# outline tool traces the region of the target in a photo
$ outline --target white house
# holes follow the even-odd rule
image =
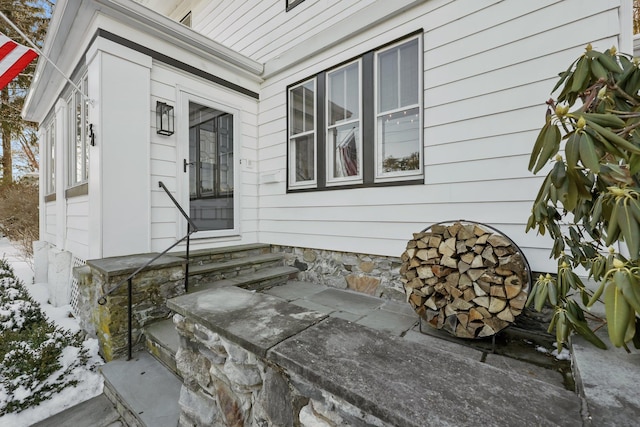
[[[157,182],[161,180],[200,227],[191,244],[197,249],[258,242],[297,248],[398,257],[413,234],[436,222],[461,218],[486,223],[504,232],[522,248],[534,271],[551,271],[550,239],[524,230],[541,179],[527,171],[529,153],[544,119],[545,105],[559,73],[591,43],[599,51],[615,45],[621,52],[633,52],[631,0],[367,0],[351,1],[329,0],[57,0],[43,52],[75,83],[75,87],[41,57],[23,112],[26,119],[41,123],[41,211],[36,278],[60,287],[57,302],[65,303],[69,268],[83,260],[162,251],[187,233],[186,222]],[[162,103],[174,108],[174,133],[161,135],[155,116]]]

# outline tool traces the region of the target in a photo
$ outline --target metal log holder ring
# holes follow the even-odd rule
[[[492,226],[475,221],[461,219],[444,221],[432,224],[413,236],[402,256],[403,265],[401,269],[407,300],[420,317],[419,330],[424,334],[422,324],[424,320],[433,328],[442,329],[459,338],[492,338],[495,346],[495,335],[510,325],[516,316],[521,313],[533,280],[531,268],[521,248],[503,232]]]

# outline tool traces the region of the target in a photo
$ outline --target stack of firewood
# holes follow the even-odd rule
[[[408,300],[417,313],[433,327],[446,330],[453,335],[463,338],[479,338],[491,336],[511,324],[522,311],[528,296],[528,273],[521,253],[511,241],[499,233],[487,230],[479,224],[456,222],[450,225],[435,225],[423,232],[414,234],[413,239],[408,242],[406,251],[402,255],[403,264],[400,270]]]

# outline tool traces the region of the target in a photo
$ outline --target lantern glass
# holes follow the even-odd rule
[[[163,102],[158,101],[156,106],[157,124],[157,133],[163,135],[172,135],[174,132],[174,107]]]

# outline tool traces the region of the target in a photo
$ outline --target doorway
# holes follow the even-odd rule
[[[184,171],[189,173],[189,203],[190,216],[200,231],[209,231],[232,230],[236,227],[235,220],[234,191],[234,143],[233,114],[193,102],[189,102],[189,158],[184,160]]]

